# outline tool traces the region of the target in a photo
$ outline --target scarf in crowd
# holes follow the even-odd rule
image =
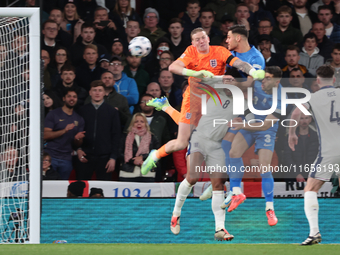
[[[125,162],[128,162],[133,156],[133,143],[135,139],[135,135],[142,137],[141,141],[139,145],[138,150],[136,154],[136,157],[141,155],[144,154],[148,154],[149,152],[149,148],[151,140],[151,134],[152,133],[148,132],[146,128],[139,130],[135,128],[131,128],[133,129],[128,133],[125,143],[125,151],[124,156]]]

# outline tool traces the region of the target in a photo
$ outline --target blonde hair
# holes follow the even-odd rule
[[[193,38],[192,38],[194,34],[201,32],[205,32],[205,30],[201,27],[197,27],[199,28],[195,28],[194,31],[193,29],[190,35],[192,41]]]
[[[75,5],[76,10],[73,18],[75,20],[79,20],[80,18],[80,17],[77,11],[77,6]],[[64,20],[68,21],[67,20],[66,13],[65,11],[65,8],[67,4],[64,6],[63,13]]]
[[[135,122],[137,117],[139,116],[143,118],[144,121],[148,132],[150,132],[150,127],[147,121],[146,116],[142,113],[135,113],[133,116],[129,126],[127,130],[129,132],[131,132],[133,126]]]

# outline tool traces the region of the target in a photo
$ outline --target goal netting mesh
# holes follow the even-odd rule
[[[0,137],[1,141],[0,148],[1,157],[0,172],[0,243],[22,243],[29,240],[29,234],[28,223],[29,219],[28,200],[29,194],[28,190],[29,172],[29,74],[29,23],[28,18],[8,17],[0,17],[0,123],[1,127],[0,132]],[[39,45],[31,45],[31,47],[39,47]],[[38,143],[41,141],[34,141]]]

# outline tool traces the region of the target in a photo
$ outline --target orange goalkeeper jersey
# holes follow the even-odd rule
[[[232,65],[238,58],[233,56],[229,50],[224,47],[220,46],[209,46],[209,53],[205,54],[200,54],[194,46],[189,46],[181,56],[177,59],[184,63],[186,68],[196,71],[206,70],[211,72],[215,75],[224,75],[226,68],[226,64]]]
[[[226,64],[232,65],[238,58],[233,56],[229,50],[224,47],[220,46],[209,46],[209,54],[200,54],[194,46],[189,46],[181,56],[177,59],[184,63],[186,68],[197,71],[204,70],[212,72],[215,75],[223,75],[225,72]],[[188,124],[192,124],[196,126],[201,116],[201,99],[200,95],[204,92],[197,87],[203,87],[199,83],[201,80],[197,78],[191,77],[189,79],[189,85],[183,95],[183,98],[181,110],[181,115],[179,121]],[[209,99],[209,95],[207,95],[207,100]]]

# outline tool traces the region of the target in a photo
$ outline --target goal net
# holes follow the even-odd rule
[[[0,148],[0,243],[39,243],[40,219],[40,100],[40,73],[39,10],[35,8],[1,8],[0,13],[0,137],[1,141]]]

